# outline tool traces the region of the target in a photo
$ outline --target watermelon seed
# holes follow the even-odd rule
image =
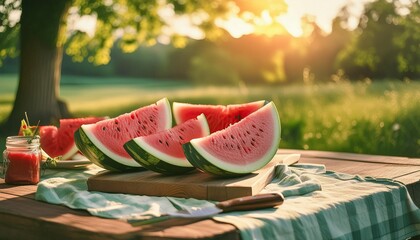
[[[150,129],[148,132],[149,135],[153,133]]]
[[[254,142],[251,142],[251,145],[255,147],[255,146]]]
[[[225,135],[221,136],[224,138],[222,139],[226,139],[226,136]]]
[[[255,142],[255,139],[253,138],[250,140],[253,142]]]
[[[154,122],[154,119],[153,118],[149,118],[150,123],[151,122]]]
[[[106,129],[106,127],[102,127],[102,130],[105,131]]]
[[[143,125],[141,125],[142,129],[145,130],[146,130],[146,127]]]
[[[180,131],[184,132],[186,130],[183,128],[181,128]]]
[[[237,149],[240,150],[242,148],[238,145],[237,144]]]
[[[118,127],[116,128],[118,132],[120,132],[120,128]]]
[[[230,136],[232,137],[230,138],[235,139],[233,135]]]
[[[247,130],[246,132],[249,136],[251,134],[250,131]]]
[[[232,150],[234,147],[232,143],[231,146]]]
[[[184,140],[182,136],[180,136],[178,137],[182,140]]]
[[[163,144],[162,140],[159,140],[159,143],[162,144]]]
[[[118,121],[116,120],[115,119],[115,124],[119,125],[118,124]]]
[[[256,125],[252,124],[252,127],[255,128],[256,128]]]
[[[245,144],[246,143],[245,140],[243,140],[241,141]]]
[[[260,136],[259,133],[256,133],[256,136],[259,137]]]
[[[165,144],[169,147],[169,143],[166,141],[165,140]]]
[[[214,145],[215,144],[215,140],[213,139],[211,139],[211,141]]]
[[[264,132],[263,129],[259,128],[260,133],[261,132]]]

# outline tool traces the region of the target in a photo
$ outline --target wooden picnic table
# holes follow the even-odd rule
[[[0,179],[0,239],[133,239],[241,239],[238,230],[232,225],[211,220],[173,219],[145,226],[133,226],[124,221],[95,217],[82,210],[75,210],[62,206],[50,204],[34,200],[36,185],[15,186],[5,184],[3,179]],[[320,151],[288,150],[279,150],[279,153],[301,153],[300,163],[310,163],[325,164],[328,170],[353,174],[398,180],[406,185],[410,194],[416,205],[420,207],[420,159],[413,158],[369,155]]]

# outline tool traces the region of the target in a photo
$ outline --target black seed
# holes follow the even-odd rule
[[[159,143],[163,144],[162,140],[159,140]]]
[[[165,140],[165,144],[169,147],[169,143],[166,141]]]
[[[118,121],[116,120],[113,122],[118,125]]]
[[[246,143],[245,140],[243,140],[241,141],[245,144]]]
[[[235,138],[232,134],[231,137],[232,139],[236,139]]]
[[[184,140],[182,136],[180,136],[178,137],[182,140]]]
[[[142,125],[141,124],[141,128],[144,130],[146,130],[146,126]]]
[[[253,142],[255,142],[255,139],[253,138],[250,140]]]
[[[102,130],[105,131],[106,129],[106,127],[102,127]]]
[[[181,128],[180,131],[184,132],[186,130],[183,128]]]
[[[234,146],[234,145],[232,144],[230,145],[233,150]]]
[[[246,133],[250,135],[251,134],[247,129]]]
[[[237,144],[237,149],[240,150],[242,148],[238,145]]]
[[[222,139],[226,139],[226,136],[225,135],[221,136],[224,138]]]
[[[261,132],[264,132],[263,129],[259,128],[260,133]]]
[[[255,146],[254,142],[251,142],[251,145],[255,147]]]
[[[118,127],[115,129],[119,132],[120,132],[120,128]]]
[[[252,124],[252,127],[255,128],[256,128],[256,125]]]
[[[260,136],[259,133],[254,134],[258,137]]]

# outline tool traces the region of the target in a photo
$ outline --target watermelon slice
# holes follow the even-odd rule
[[[44,126],[32,126],[28,125],[26,121],[22,120],[18,135],[23,136],[31,136],[34,134],[40,135],[41,139],[40,141],[42,150],[48,155],[48,157],[54,158],[59,157],[63,160],[71,159],[75,156],[78,151],[74,141],[74,132],[83,124],[95,123],[96,122],[104,119],[107,117],[87,117],[84,118],[60,119],[60,127],[58,128],[52,125]]]
[[[225,129],[212,134],[206,137],[191,140],[190,142],[183,145],[184,152],[188,160],[192,165],[205,172],[226,177],[242,175],[250,173],[263,167],[271,160],[276,153],[280,140],[280,134],[281,130],[280,119],[276,108],[273,102],[271,102],[248,116],[239,122],[230,126]]]
[[[224,129],[230,125],[239,121],[260,108],[268,102],[263,100],[262,101],[250,102],[251,103],[229,105],[225,106],[221,105],[209,105],[193,104],[174,102],[173,105],[173,113],[176,123],[179,124],[184,122],[190,119],[195,118],[202,113],[205,115],[209,125],[211,133]]]
[[[123,114],[115,118],[101,121],[94,124],[83,125],[75,132],[75,142],[80,151],[91,161],[97,165],[112,171],[138,170],[143,169],[140,164],[135,161],[125,150],[123,146],[127,141],[140,136],[150,135],[163,130],[168,129],[172,126],[172,117],[169,101],[165,98],[153,104],[140,108],[129,113]]]
[[[164,174],[170,175],[184,173],[195,169],[187,160],[183,151],[182,144],[189,142],[191,139],[203,137],[210,134],[208,125],[205,116],[201,113],[197,118],[189,120],[170,129],[159,132],[151,135],[134,138],[125,144],[124,147],[129,154],[138,162],[147,169]]]
[[[85,118],[60,119],[58,128],[55,126],[40,126],[39,129],[40,140],[41,144],[41,148],[52,158],[60,156],[62,160],[71,159],[78,151],[74,139],[74,134],[77,129],[83,124],[88,124],[95,123],[101,120],[105,120],[105,117],[87,117]]]

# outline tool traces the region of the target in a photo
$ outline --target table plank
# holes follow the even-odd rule
[[[280,153],[289,154],[296,153],[300,153],[304,157],[310,157],[322,159],[334,159],[342,161],[346,160],[351,161],[361,162],[376,163],[381,163],[403,165],[407,165],[420,166],[420,158],[413,158],[392,156],[372,155],[351,153],[339,152],[318,151],[314,150],[300,150],[286,149],[282,149],[277,152]]]

